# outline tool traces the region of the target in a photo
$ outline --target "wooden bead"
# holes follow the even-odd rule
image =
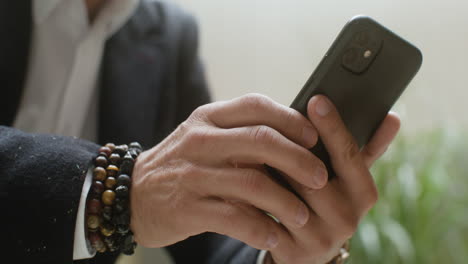
[[[123,185],[129,187],[130,187],[131,183],[131,179],[128,175],[124,174],[122,174],[118,176],[117,181],[117,185]]]
[[[105,188],[104,189],[104,184],[100,181],[94,181],[91,187],[92,192],[94,197],[101,197],[101,195]]]
[[[118,175],[119,169],[117,166],[113,165],[109,165],[106,170],[107,172],[107,176],[110,177],[116,177],[117,173]]]
[[[100,230],[101,234],[107,237],[111,236],[115,231],[115,227],[111,224],[106,222],[100,226]]]
[[[119,154],[115,153],[112,153],[109,158],[109,160],[111,163],[112,164],[118,166],[120,163],[121,158]]]
[[[97,230],[99,227],[101,223],[101,219],[98,215],[90,214],[89,214],[87,218],[87,225],[88,229],[93,230]]]
[[[107,178],[105,182],[105,187],[109,189],[114,189],[115,185],[116,187],[116,182],[117,182],[115,178],[113,177],[107,177]]]
[[[114,143],[108,143],[104,146],[107,147],[111,150],[112,153],[114,151],[115,147],[116,147]]]
[[[96,166],[106,168],[108,166],[108,162],[106,157],[99,155],[101,156],[98,156],[95,160],[95,164]]]
[[[106,205],[113,205],[114,201],[115,201],[116,195],[114,191],[110,190],[107,190],[103,192],[102,197],[102,202]]]
[[[102,210],[102,205],[100,200],[96,199],[92,198],[94,199],[89,199],[87,202],[87,207],[88,213],[97,215],[101,215],[100,214]]]
[[[93,172],[94,178],[94,180],[101,181],[101,182],[105,180],[107,175],[107,173],[105,169],[101,167],[96,167]]]
[[[95,249],[99,252],[102,253],[106,251],[106,246],[100,236],[97,232],[90,232],[88,236],[88,240],[89,239],[92,246]]]
[[[110,156],[112,152],[110,148],[108,147],[104,147],[106,146],[102,147],[99,149],[99,153],[105,153],[107,156],[108,157]]]

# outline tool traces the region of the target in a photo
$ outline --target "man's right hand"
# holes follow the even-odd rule
[[[258,249],[271,249],[277,246],[281,237],[290,236],[285,229],[292,230],[300,229],[308,222],[310,215],[308,207],[294,195],[272,180],[263,169],[263,164],[267,164],[292,177],[294,181],[313,189],[321,189],[327,182],[328,177],[324,164],[307,150],[316,144],[318,134],[311,122],[298,112],[261,95],[247,95],[233,100],[209,104],[199,108],[169,136],[162,142],[139,156],[134,168],[131,198],[131,226],[137,242],[146,247],[163,247],[204,232],[214,232],[227,235],[242,241]],[[263,212],[269,212],[280,220],[280,225]]]

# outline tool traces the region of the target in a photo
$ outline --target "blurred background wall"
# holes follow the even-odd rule
[[[324,0],[320,1],[308,0],[177,0],[184,7],[195,14],[200,24],[201,55],[206,65],[208,77],[216,100],[228,99],[251,92],[263,93],[284,104],[289,105],[347,20],[357,14],[369,15],[410,41],[420,48],[425,56],[423,66],[397,107],[403,118],[404,123],[403,130],[410,130],[461,123],[468,124],[467,110],[468,88],[468,1],[464,0]]]
[[[215,100],[226,100],[252,92],[265,94],[286,105],[290,104],[347,20],[357,14],[369,15],[419,47],[424,55],[423,66],[395,108],[400,113],[403,123],[403,134],[417,135],[423,131],[429,131],[440,127],[450,130],[459,130],[468,125],[468,0],[356,0],[352,1],[326,0],[319,1],[305,0],[173,0],[195,15],[199,21],[200,31],[200,51],[205,64],[209,81]],[[131,259],[123,259],[121,263],[152,263],[153,256],[159,252],[139,249],[139,254]],[[422,263],[416,259],[409,262],[407,258],[403,263]],[[415,236],[407,229],[409,239]],[[402,176],[403,184],[410,176]],[[437,151],[437,149],[425,149],[424,152]],[[437,167],[439,173],[446,164]],[[409,227],[403,223],[402,231]],[[394,159],[404,160],[401,155]],[[429,246],[421,250],[431,250]],[[396,259],[388,263],[398,263]],[[429,251],[420,254],[431,254]],[[451,149],[445,150],[451,153]]]

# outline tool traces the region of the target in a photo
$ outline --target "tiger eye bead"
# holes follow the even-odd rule
[[[98,215],[90,214],[89,214],[87,218],[87,226],[89,230],[97,230],[101,223],[101,219]]]
[[[94,180],[100,181],[104,181],[106,179],[107,173],[105,169],[101,167],[96,167],[93,172],[94,178]]]
[[[94,198],[95,197],[100,197],[105,188],[104,189],[104,184],[100,181],[94,181],[91,187],[92,193]]]
[[[102,202],[106,205],[113,205],[114,201],[115,201],[116,195],[114,191],[110,190],[107,190],[103,192],[102,197]]]
[[[101,234],[107,237],[111,236],[115,231],[115,227],[111,224],[107,222],[105,222],[100,226],[100,230]]]
[[[131,179],[128,175],[124,174],[122,174],[118,176],[117,181],[117,185],[121,185],[125,186],[130,187],[131,183]]]
[[[101,213],[102,209],[102,205],[100,201],[101,200],[95,199],[94,198],[87,201],[87,207],[86,207],[89,213],[92,214],[98,215]]]
[[[106,170],[107,172],[107,176],[110,177],[114,177],[118,174],[119,168],[117,166],[113,165],[109,165]]]
[[[98,156],[95,160],[95,164],[96,166],[106,168],[108,166],[108,162],[106,157],[99,155],[101,156]]]
[[[109,160],[111,163],[112,164],[118,166],[120,162],[121,158],[119,154],[116,153],[112,153],[109,158]]]
[[[104,146],[107,147],[111,150],[112,153],[114,151],[115,147],[116,147],[114,143],[108,143]]]
[[[116,179],[113,177],[107,177],[107,180],[106,178],[105,184],[106,188],[110,189],[114,189],[114,188],[116,184]]]
[[[112,152],[110,148],[103,146],[105,147],[101,147],[99,150],[99,153],[105,153],[107,156],[108,157],[110,156]]]

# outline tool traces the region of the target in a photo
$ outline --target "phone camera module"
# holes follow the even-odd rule
[[[361,31],[352,37],[351,40],[342,56],[342,66],[348,70],[356,74],[360,74],[366,71],[370,66],[374,60],[381,47],[382,40],[378,38],[377,33],[370,31]]]

